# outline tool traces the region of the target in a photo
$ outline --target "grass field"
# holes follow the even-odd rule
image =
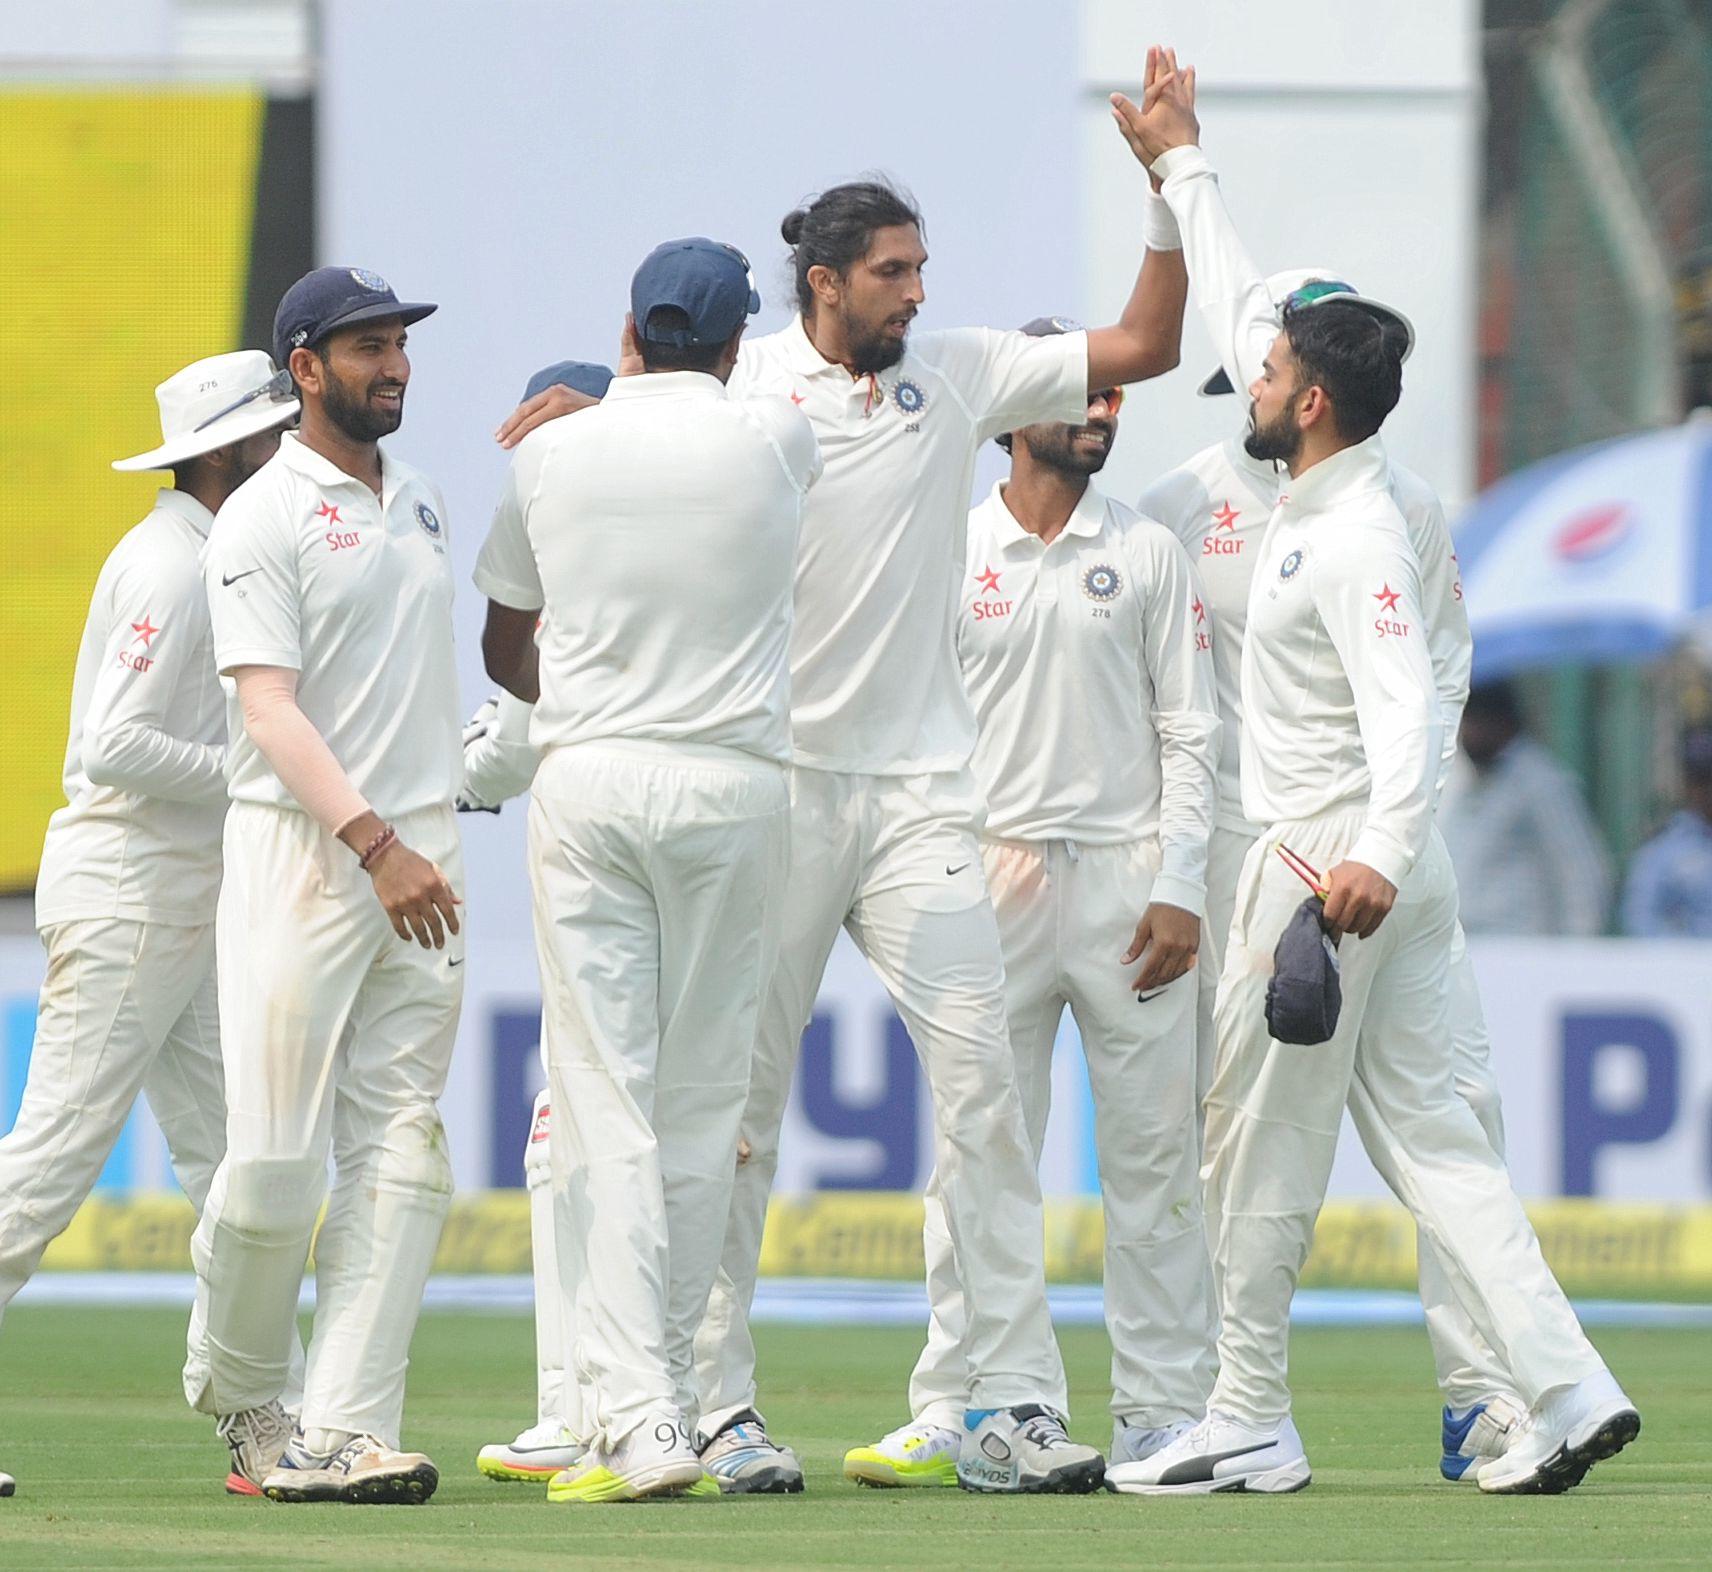
[[[1598,1339],[1645,1415],[1640,1441],[1563,1498],[1497,1499],[1436,1477],[1437,1406],[1424,1336],[1415,1330],[1303,1330],[1294,1341],[1296,1413],[1316,1475],[1300,1496],[1153,1501],[1127,1497],[991,1499],[951,1492],[861,1492],[839,1477],[842,1449],[900,1422],[903,1379],[917,1346],[914,1334],[892,1330],[763,1328],[762,1354],[769,1420],[805,1457],[809,1490],[800,1497],[588,1507],[549,1506],[539,1487],[491,1485],[473,1472],[473,1452],[532,1418],[531,1325],[524,1317],[424,1316],[415,1344],[406,1443],[430,1452],[443,1470],[439,1494],[425,1508],[288,1507],[223,1495],[225,1456],[207,1420],[188,1413],[175,1395],[179,1315],[155,1311],[15,1309],[0,1339],[0,1467],[19,1476],[19,1496],[0,1502],[0,1567],[380,1567],[663,1566],[993,1568],[1344,1566],[1659,1567],[1712,1565],[1712,1334],[1608,1331]],[[1064,1335],[1079,1436],[1106,1444],[1104,1337],[1074,1329]]]

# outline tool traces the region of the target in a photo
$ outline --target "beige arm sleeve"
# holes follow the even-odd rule
[[[324,740],[296,702],[297,672],[274,666],[237,666],[232,672],[247,734],[298,804],[328,832],[334,834],[370,809]]]

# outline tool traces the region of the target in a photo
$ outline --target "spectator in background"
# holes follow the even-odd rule
[[[1635,852],[1624,889],[1621,914],[1623,931],[1631,936],[1712,938],[1712,727],[1690,731],[1682,742],[1683,806],[1660,832]]]
[[[1459,879],[1462,923],[1468,933],[1593,936],[1603,931],[1612,883],[1609,861],[1575,779],[1544,747],[1525,734],[1519,700],[1509,682],[1490,682],[1472,689],[1462,720],[1459,753],[1443,795],[1439,823]]]

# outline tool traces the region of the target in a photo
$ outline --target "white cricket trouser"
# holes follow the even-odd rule
[[[886,986],[918,1052],[933,1100],[937,1181],[968,1296],[967,1353],[971,1406],[993,1408],[1054,1399],[1065,1383],[1045,1298],[1043,1221],[1036,1166],[1024,1122],[1004,1014],[1004,980],[998,931],[983,872],[977,833],[983,810],[970,772],[895,778],[798,768],[791,770],[790,871],[778,968],[763,1009],[743,1127],[753,1155],[737,1172],[720,1273],[696,1347],[704,1433],[756,1402],[754,1347],[748,1320],[792,1071],[832,944],[844,926]]]
[[[1200,1196],[1194,1045],[1197,982],[1187,975],[1141,1004],[1129,984],[1140,964],[1121,965],[1159,867],[1156,843],[1094,846],[1054,841],[1032,844],[985,842],[982,854],[1003,948],[1006,1011],[1025,1121],[1037,1163],[1049,1115],[1052,1047],[1067,1004],[1081,1033],[1094,1100],[1096,1149],[1105,1221],[1104,1301],[1112,1348],[1112,1413],[1149,1428],[1202,1415],[1213,1378],[1212,1294]],[[911,1413],[922,1422],[956,1428],[970,1402],[962,1341],[967,1317],[961,1276],[936,1186],[929,1185],[924,1233],[930,1313],[929,1338],[910,1380]],[[1061,1409],[1068,1400],[1062,1386],[1049,1399]]]
[[[209,1332],[209,1377],[185,1382],[191,1406],[222,1415],[280,1397],[292,1343],[298,1294],[332,1155],[334,1180],[315,1250],[317,1300],[300,1421],[316,1450],[348,1433],[372,1433],[391,1446],[399,1445],[409,1346],[452,1190],[451,1168],[437,1102],[444,1087],[462,996],[467,915],[442,951],[399,939],[351,851],[301,812],[236,802],[225,819],[225,878],[217,910],[220,1009],[228,1107],[227,1147],[192,1245]],[[394,822],[402,843],[438,864],[456,891],[464,887],[456,820],[450,805],[399,816]]]
[[[1440,1386],[1450,1407],[1462,1409],[1500,1394],[1514,1395],[1514,1383],[1461,1307],[1428,1235],[1418,1229],[1419,1288]],[[1500,1159],[1505,1151],[1501,1106],[1479,992],[1461,923],[1454,928],[1448,983],[1448,1003],[1454,1087],[1476,1116]],[[1210,999],[1231,924],[1243,864],[1255,837],[1222,827],[1214,830],[1209,849],[1207,911],[1200,962],[1202,981],[1198,1076],[1202,1100],[1210,1084],[1214,1038]],[[1352,1094],[1350,1109],[1359,1134],[1369,1145],[1384,1135],[1365,1118],[1366,1101]]]
[[[724,1235],[761,996],[776,959],[787,850],[787,792],[783,767],[735,750],[675,743],[601,742],[549,750],[534,781],[529,819],[530,874],[545,1014],[554,1184],[569,1190],[572,1254],[558,1263],[564,1292],[575,1302],[570,1365],[584,1380],[588,1439],[605,1451],[663,1409],[694,1418],[693,1341],[708,1302]]]
[[[1198,1113],[1211,1086],[1216,1052],[1215,1005],[1242,867],[1254,838],[1245,832],[1215,825],[1209,840],[1206,879],[1206,902],[1196,969],[1197,982],[1196,1079]]]
[[[573,1371],[568,1380],[566,1362],[575,1335],[571,1301],[561,1287],[560,1258],[569,1259],[573,1247],[566,1243],[571,1227],[568,1187],[553,1185],[550,1156],[550,1093],[544,1090],[536,1096],[530,1134],[524,1152],[524,1168],[530,1211],[538,1389],[537,1420],[558,1422],[580,1441],[585,1438],[581,1389]]]
[[[1271,1041],[1264,1018],[1264,995],[1277,939],[1306,890],[1271,848],[1281,840],[1323,872],[1342,860],[1361,829],[1365,811],[1357,807],[1272,829],[1255,844],[1245,862],[1217,1007],[1218,1064],[1206,1107],[1206,1203],[1215,1216],[1215,1271],[1221,1315],[1220,1366],[1210,1406],[1258,1428],[1270,1427],[1290,1411],[1286,1369],[1289,1307],[1327,1185],[1343,1109],[1350,1105],[1372,1161],[1432,1244],[1457,1301],[1512,1376],[1519,1396],[1530,1405],[1551,1388],[1603,1368],[1540,1253],[1537,1240],[1486,1130],[1455,1088],[1446,984],[1456,923],[1456,884],[1437,830],[1375,937],[1341,942],[1342,1013],[1329,1042],[1309,1047]]]

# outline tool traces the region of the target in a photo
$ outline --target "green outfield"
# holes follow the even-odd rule
[[[471,1466],[478,1445],[508,1436],[532,1415],[531,1325],[521,1317],[425,1315],[415,1345],[407,1439],[440,1462],[443,1485],[425,1508],[286,1507],[223,1495],[224,1454],[206,1422],[176,1400],[177,1315],[155,1311],[17,1309],[7,1316],[0,1342],[0,1467],[19,1476],[19,1495],[0,1503],[0,1567],[391,1567],[662,1566],[992,1568],[1339,1566],[1707,1566],[1712,1552],[1712,1333],[1607,1331],[1598,1339],[1645,1415],[1641,1440],[1567,1497],[1498,1500],[1437,1480],[1436,1408],[1424,1335],[1414,1330],[1323,1330],[1298,1333],[1293,1354],[1298,1418],[1316,1475],[1299,1497],[1151,1501],[1119,1497],[989,1500],[946,1491],[913,1494],[858,1491],[839,1477],[841,1450],[900,1421],[903,1381],[917,1338],[901,1330],[764,1328],[762,1348],[770,1420],[804,1455],[810,1486],[802,1497],[590,1507],[550,1507],[539,1487],[490,1485]],[[1073,1329],[1064,1335],[1079,1436],[1105,1443],[1104,1337]]]

